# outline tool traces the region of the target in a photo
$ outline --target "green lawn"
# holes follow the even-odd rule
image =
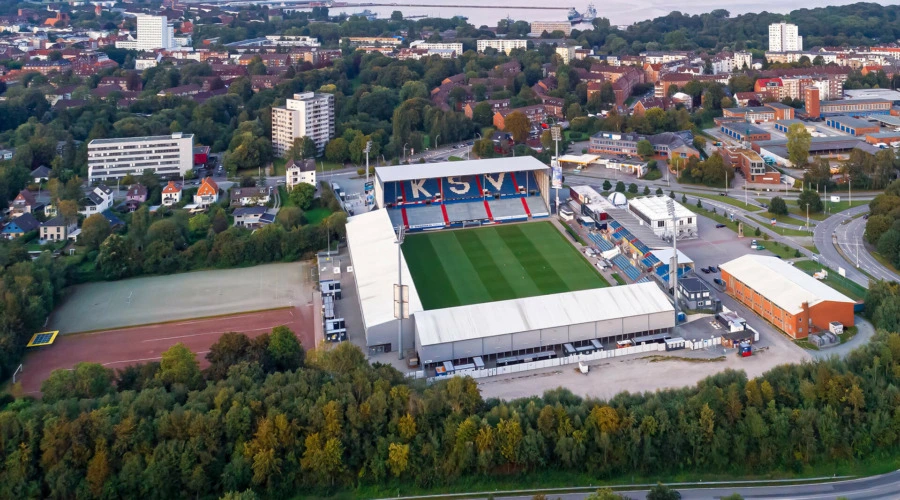
[[[613,272],[612,277],[616,282],[619,285],[625,285],[626,283],[622,277],[618,274]]]
[[[608,282],[594,269],[549,221],[417,234],[408,235],[403,245],[403,251],[424,308],[434,309],[609,286]]]
[[[868,200],[856,200],[851,204],[847,201],[842,201],[837,203],[827,202],[823,197],[823,205],[827,205],[828,214],[824,212],[816,213],[809,213],[809,219],[819,221],[827,219],[831,215],[856,206],[865,205],[871,202]],[[794,200],[786,201],[790,213],[806,218],[806,212],[805,207],[800,207]]]
[[[823,282],[843,294],[855,300],[860,301],[865,299],[866,293],[866,288],[847,278],[840,276],[837,272],[819,264],[811,260],[801,260],[794,263],[796,267],[810,274],[817,272],[824,269],[828,271],[828,277]]]
[[[318,207],[314,207],[309,210],[305,211],[304,214],[308,224],[315,225],[320,223],[332,213],[328,208]]]
[[[281,202],[281,207],[291,207],[296,205],[290,198],[287,189],[283,184],[278,186],[279,195]]]
[[[694,193],[690,193],[689,196],[697,197],[707,199],[718,202],[723,203],[751,212],[756,212],[764,209],[748,202],[745,206],[745,202],[725,196],[717,196]]]

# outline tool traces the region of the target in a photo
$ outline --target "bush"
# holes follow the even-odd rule
[[[754,231],[755,236],[759,237],[761,235],[761,231],[759,227],[758,227],[756,228],[755,229],[755,233]]]
[[[612,189],[612,185],[609,180],[605,180],[602,186],[603,191],[609,191]]]
[[[795,249],[794,256],[796,258],[802,257],[800,256],[802,255],[801,252],[798,250],[800,249]]]
[[[635,183],[631,183],[628,187],[628,192],[631,193],[637,193],[638,191],[638,187]]]
[[[624,182],[620,181],[618,181],[615,188],[615,191],[618,192],[624,193],[626,189]]]

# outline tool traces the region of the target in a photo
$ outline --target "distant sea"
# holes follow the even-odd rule
[[[400,10],[406,16],[418,16],[448,18],[458,15],[467,17],[469,23],[477,27],[484,25],[494,27],[499,20],[509,17],[514,20],[531,21],[566,21],[568,8],[573,7],[580,13],[584,13],[590,0],[570,0],[557,3],[544,0],[344,0],[350,6],[336,6],[329,9],[332,14],[344,12],[349,14],[358,13],[366,8],[381,18],[389,17],[393,11]],[[609,18],[613,25],[629,25],[635,22],[664,16],[673,11],[678,11],[688,14],[699,14],[718,9],[727,9],[732,16],[750,12],[760,12],[787,13],[796,9],[855,3],[860,0],[793,0],[783,1],[771,0],[724,2],[720,0],[695,0],[690,2],[670,0],[594,0],[593,4],[599,17]],[[403,3],[427,5],[423,7],[413,7],[393,5],[381,6],[353,6],[357,3]],[[455,7],[452,5],[496,5],[496,8],[477,8]],[[900,1],[882,1],[881,4],[896,4]],[[516,9],[521,6],[534,7],[534,9]],[[549,9],[550,5],[557,8]]]

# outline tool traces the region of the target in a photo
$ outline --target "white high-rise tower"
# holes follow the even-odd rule
[[[166,16],[156,16],[141,14],[137,14],[137,38],[133,40],[120,41],[116,42],[116,47],[119,48],[139,50],[173,50],[177,48],[174,37],[174,29],[168,22]]]
[[[798,28],[795,24],[781,23],[774,23],[769,26],[769,52],[786,52],[799,51],[803,50],[802,37],[798,35]]]

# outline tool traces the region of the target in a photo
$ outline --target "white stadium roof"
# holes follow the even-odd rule
[[[826,301],[856,303],[853,300],[779,258],[753,254],[748,254],[723,264],[720,268],[782,309],[792,314],[800,314],[804,301],[811,306]]]
[[[549,167],[531,156],[446,162],[431,164],[418,164],[376,167],[376,176],[383,182],[391,182],[411,180],[500,173],[509,172],[547,170]]]
[[[397,281],[398,270],[396,236],[388,214],[386,210],[376,210],[349,218],[346,226],[347,238],[352,244],[347,246],[350,250],[364,323],[366,328],[394,320],[393,288]],[[409,286],[409,311],[411,315],[423,309],[404,257],[402,261],[403,284]]]
[[[561,293],[418,312],[414,317],[420,345],[431,345],[586,323],[666,312],[674,312],[673,306],[655,283],[636,284]]]

